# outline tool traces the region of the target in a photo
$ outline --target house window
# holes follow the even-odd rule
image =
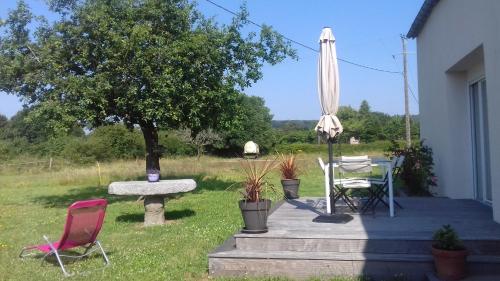
[[[482,79],[473,83],[469,87],[470,96],[471,116],[472,153],[473,166],[474,190],[475,198],[480,201],[491,204],[492,197],[490,169],[490,157],[489,142],[487,105],[486,84],[486,79]]]

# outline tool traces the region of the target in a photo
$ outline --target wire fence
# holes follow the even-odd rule
[[[72,160],[56,158],[49,158],[45,160],[34,160],[32,161],[28,160],[24,161],[22,160],[14,162],[0,162],[0,173],[10,172],[14,171],[19,172],[45,172],[56,171],[60,170],[64,168],[81,167],[88,166],[99,165],[99,162],[90,162],[84,163],[83,159]],[[78,160],[82,161],[83,162],[78,162]]]
[[[106,171],[112,166],[117,163],[123,163],[129,165],[135,163],[132,167],[142,169],[145,165],[145,159],[120,159],[108,162],[92,161],[94,162],[79,162],[76,160],[72,160],[56,158],[49,158],[45,160],[10,162],[11,163],[0,163],[0,175],[4,175],[26,173],[36,174],[38,173],[57,172],[65,170],[70,171],[77,169],[91,169],[101,176],[101,170]],[[255,162],[280,161],[279,157],[263,156],[265,157],[251,158],[212,158],[208,160],[211,166],[219,168],[241,168],[241,164],[246,161]],[[206,165],[206,159],[197,160],[196,158],[183,158],[185,164],[190,163],[194,167],[201,165]],[[167,161],[161,165],[169,172],[175,164],[176,158],[162,158],[162,162]],[[298,157],[295,161],[305,164],[309,162],[313,159],[315,164],[315,157]]]
[[[126,168],[118,167],[116,169],[117,171],[110,169],[114,162],[104,163],[104,168],[102,163],[98,161],[88,162],[82,163],[78,162],[86,159],[78,159],[72,160],[56,158],[49,158],[45,160],[21,161],[6,163],[0,163],[0,176],[5,176],[22,175],[40,177],[44,179],[49,178],[56,181],[63,182],[76,182],[91,178],[95,179],[97,186],[103,186],[109,181],[109,177],[124,170],[130,172],[128,169],[143,166],[144,160],[136,159],[137,163],[133,164],[134,160],[129,160],[122,163],[128,163]]]

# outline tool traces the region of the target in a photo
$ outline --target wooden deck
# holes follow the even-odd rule
[[[396,217],[390,219],[387,209],[381,207],[374,212],[362,215],[350,213],[346,213],[329,216],[324,215],[324,199],[314,198],[306,198],[281,203],[269,218],[268,224],[269,232],[262,234],[251,234],[237,233],[222,246],[209,255],[209,271],[212,276],[285,276],[297,279],[341,275],[368,275],[377,279],[390,278],[403,273],[408,280],[426,280],[426,274],[433,270],[432,257],[430,253],[431,239],[433,232],[444,224],[451,224],[457,231],[469,250],[469,271],[473,274],[500,274],[500,225],[493,221],[490,208],[472,200],[454,200],[443,198],[397,198],[404,209],[396,209]]]

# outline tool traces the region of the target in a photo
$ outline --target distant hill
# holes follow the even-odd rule
[[[318,121],[319,120],[272,120],[272,127],[276,129],[291,130],[293,129],[298,130],[313,130],[316,125]]]

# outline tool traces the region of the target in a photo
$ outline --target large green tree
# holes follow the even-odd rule
[[[259,34],[243,32],[248,16],[245,8],[227,25],[220,25],[202,16],[191,2],[184,0],[48,0],[50,8],[61,15],[57,21],[50,23],[33,15],[26,3],[19,1],[17,8],[9,13],[9,17],[4,21],[0,41],[0,90],[20,96],[33,110],[33,116],[51,116],[54,131],[66,130],[77,122],[92,128],[105,124],[121,122],[130,127],[139,126],[145,139],[147,169],[159,169],[159,160],[161,153],[158,143],[158,129],[189,128],[194,135],[206,128],[224,130],[234,125],[232,121],[241,91],[262,77],[261,69],[264,63],[277,64],[289,56],[295,57],[294,51],[286,41],[269,27],[264,26]],[[30,30],[35,25],[37,30]]]
[[[261,97],[253,96],[240,95],[236,109],[238,112],[235,119],[237,125],[227,130],[222,134],[224,139],[223,147],[219,147],[219,152],[233,156],[242,154],[244,145],[247,141],[254,141],[259,145],[261,153],[266,153],[275,145],[275,139],[271,123],[273,116],[270,112],[269,108],[265,106],[265,102]]]

